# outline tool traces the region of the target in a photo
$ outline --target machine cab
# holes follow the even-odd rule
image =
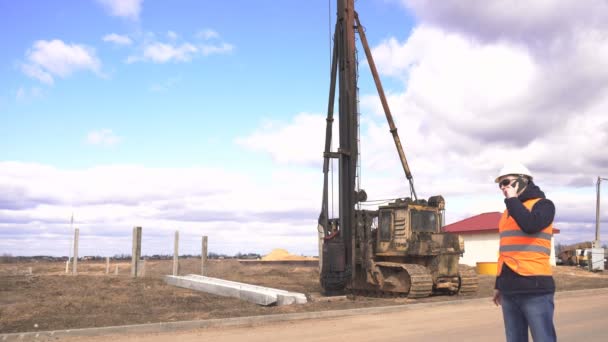
[[[376,241],[376,251],[377,255],[394,256],[406,255],[413,240],[418,240],[423,235],[431,235],[436,233],[440,233],[443,215],[444,202],[442,196],[435,196],[430,198],[428,202],[424,200],[414,201],[409,198],[403,199],[399,199],[387,205],[379,208]]]

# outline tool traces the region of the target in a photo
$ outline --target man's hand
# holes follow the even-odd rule
[[[510,198],[517,197],[517,191],[511,184],[503,188],[503,193],[506,198]]]
[[[492,300],[496,306],[500,306],[501,304],[501,295],[499,290],[495,289],[494,295]]]

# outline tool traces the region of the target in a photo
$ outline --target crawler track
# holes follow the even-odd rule
[[[402,268],[406,270],[409,275],[411,283],[410,289],[407,295],[408,298],[421,298],[430,296],[432,292],[433,286],[433,281],[430,273],[428,272],[427,268],[421,265],[411,264],[403,264]]]
[[[358,296],[376,298],[403,298],[408,297],[406,293],[393,292],[377,290],[368,290],[358,289],[354,289],[353,288],[352,293],[354,296]]]
[[[462,295],[472,295],[478,292],[478,278],[476,272],[472,269],[465,270],[460,268],[459,275],[459,289],[458,293]]]

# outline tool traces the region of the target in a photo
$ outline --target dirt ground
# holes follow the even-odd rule
[[[162,279],[163,275],[172,273],[172,261],[147,261],[145,278],[130,279],[130,263],[119,263],[119,276],[113,274],[116,263],[112,263],[110,275],[105,275],[105,262],[79,262],[79,276],[64,275],[65,264],[60,262],[41,262],[0,264],[0,333],[53,330],[186,320],[193,320],[312,311],[328,310],[425,302],[467,299],[462,296],[436,296],[422,299],[350,297],[346,299],[334,301],[311,301],[307,304],[276,307],[263,307],[236,299],[216,296],[166,285]],[[208,276],[305,293],[311,298],[319,298],[318,268],[281,265],[243,265],[235,260],[211,260],[209,264]],[[592,273],[569,266],[559,266],[554,271],[558,291],[608,287],[608,272]],[[475,297],[488,297],[493,293],[494,276],[480,276],[479,291]],[[180,260],[180,274],[198,273],[200,266],[200,259]],[[28,274],[31,266],[33,275]]]

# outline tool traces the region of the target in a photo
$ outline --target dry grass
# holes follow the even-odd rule
[[[382,299],[358,297],[347,300],[331,302],[312,302],[304,305],[277,307],[263,307],[236,299],[219,297],[199,292],[168,286],[162,281],[162,277],[172,272],[172,261],[147,261],[145,278],[130,279],[130,263],[118,263],[120,272],[118,276],[113,275],[115,264],[110,267],[110,275],[105,275],[105,262],[80,262],[78,276],[64,275],[65,263],[57,262],[39,262],[12,264],[0,264],[0,329],[1,333],[106,326],[167,321],[203,319],[338,309],[460,299],[460,297],[439,296],[414,301],[406,299]],[[213,260],[209,262],[208,276],[221,278],[311,294],[319,294],[318,272],[315,267],[302,267],[282,265],[243,265],[234,260]],[[554,270],[558,291],[589,288],[608,287],[608,274],[594,274],[572,267],[560,267]],[[493,292],[494,276],[481,276],[478,297],[489,297]],[[199,273],[200,261],[196,259],[180,260],[180,274]],[[31,266],[33,275],[28,275]]]

